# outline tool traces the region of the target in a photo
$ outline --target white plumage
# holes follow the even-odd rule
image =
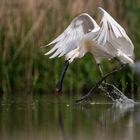
[[[93,56],[98,64],[99,64],[103,57],[104,58],[111,59],[116,57],[120,62],[124,64],[129,63],[127,64],[132,65],[134,64],[133,59],[133,55],[134,47],[131,41],[127,35],[124,29],[106,12],[103,8],[99,7],[99,12],[101,16],[101,20],[98,26],[98,24],[97,24],[93,18],[89,15],[85,13],[82,14],[73,19],[69,26],[67,27],[65,31],[61,34],[54,40],[46,46],[50,45],[55,44],[53,48],[48,52],[44,55],[48,55],[52,54],[50,58],[65,56],[65,59],[69,61],[70,64],[74,59],[83,57],[87,52],[90,52]]]

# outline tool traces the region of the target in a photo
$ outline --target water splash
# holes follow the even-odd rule
[[[108,82],[103,82],[99,87],[101,90],[105,92],[105,93],[114,103],[119,105],[119,107],[121,103],[122,105],[125,104],[133,105],[136,103],[131,99],[130,99],[123,94],[115,85],[107,83]]]

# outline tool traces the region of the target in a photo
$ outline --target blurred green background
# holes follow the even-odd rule
[[[85,12],[91,15],[95,19],[99,22],[99,19],[97,11],[97,7],[100,6],[107,10],[125,29],[134,44],[135,48],[136,61],[140,59],[140,1],[138,0],[78,0],[18,0],[0,0],[0,93],[9,94],[17,93],[21,94],[28,93],[45,93],[50,94],[54,89],[56,83],[58,79],[63,66],[64,58],[49,60],[48,56],[44,56],[44,53],[52,47],[42,48],[40,47],[47,44],[51,41],[62,32],[69,24],[72,19],[79,14]],[[87,55],[79,61],[75,60],[71,65],[67,72],[65,79],[64,78],[63,92],[72,93],[76,93],[87,92],[99,79],[99,75],[97,67],[91,55]],[[138,90],[138,80],[136,76],[133,71],[128,68],[124,72],[120,72],[110,77],[110,82],[114,83],[121,89],[125,91],[130,91],[134,94],[134,91]],[[115,62],[104,61],[102,64],[105,72],[109,71],[116,66]]]

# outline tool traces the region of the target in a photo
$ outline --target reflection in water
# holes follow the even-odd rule
[[[65,131],[64,126],[64,124],[62,118],[62,114],[60,110],[59,109],[58,116],[58,128],[59,128],[62,135],[62,137],[63,139],[61,140],[68,140],[68,138]]]
[[[104,113],[100,116],[102,117],[101,122],[108,124],[109,123],[115,123],[121,119],[121,118],[125,118],[126,113],[127,114],[132,114],[130,113],[134,111],[134,104],[113,104],[111,108],[110,106],[110,108],[106,110],[106,113]],[[110,121],[108,122],[105,121]]]
[[[113,140],[136,140],[140,139],[140,133],[139,135],[140,125],[140,105],[132,106],[124,105],[120,106],[116,106],[111,104],[96,104],[92,105],[88,104],[81,105],[75,105],[71,104],[67,105],[66,103],[61,103],[61,100],[56,100],[53,98],[41,96],[37,97],[28,96],[20,98],[11,98],[7,101],[1,99],[0,112],[0,140],[55,140],[53,139],[62,140]]]

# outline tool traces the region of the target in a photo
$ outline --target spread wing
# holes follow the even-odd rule
[[[127,35],[125,31],[111,16],[103,9],[99,7],[99,11],[102,17],[101,20],[100,25],[100,29],[96,35],[94,33],[94,37],[93,37],[95,41],[99,44],[104,46],[107,47],[108,51],[110,51],[114,50],[114,54],[116,53],[115,51],[118,50],[126,54],[127,56],[132,57],[133,57],[133,53],[134,47],[131,41]]]
[[[94,20],[93,21],[92,17],[85,13],[82,14],[73,19],[69,26],[66,28],[64,32],[57,37],[57,38],[47,45],[48,46],[54,44],[56,45],[50,50],[50,51],[45,54],[46,55],[52,54],[53,55],[49,58],[54,58],[54,57],[58,56],[60,57],[66,54],[77,47],[80,41],[81,41],[85,34],[89,33],[92,30],[97,26],[98,26]]]

